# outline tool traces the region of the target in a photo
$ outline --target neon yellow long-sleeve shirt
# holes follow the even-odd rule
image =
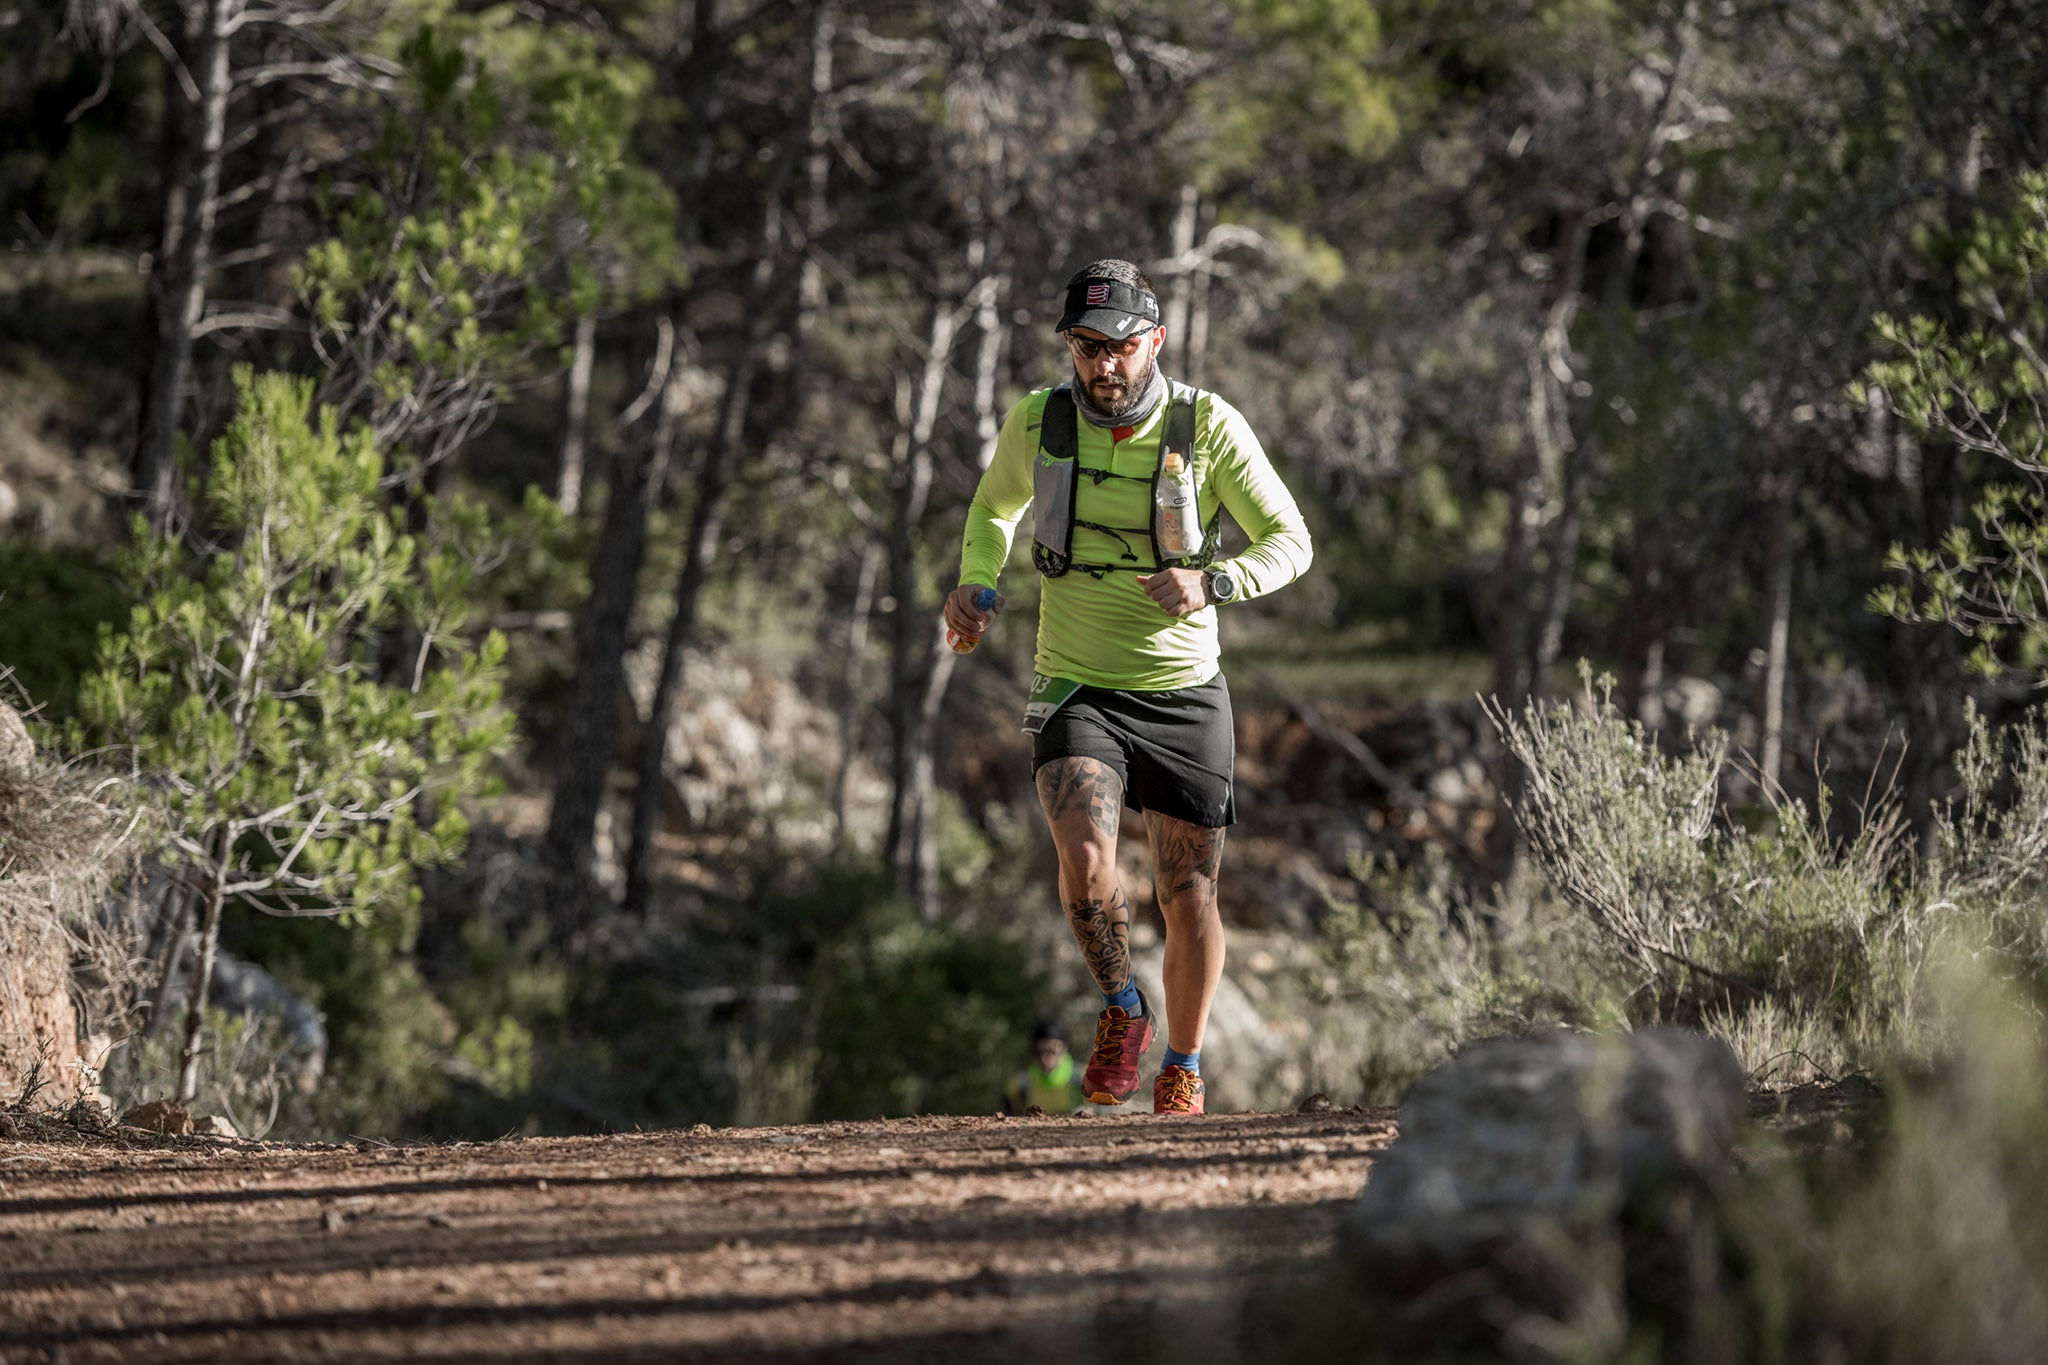
[[[1150,599],[1129,570],[1096,576],[1078,569],[1043,582],[1035,657],[1037,673],[1107,688],[1150,692],[1198,685],[1217,674],[1220,659],[1216,606],[1172,618]],[[1313,558],[1310,537],[1296,504],[1241,413],[1215,394],[1197,390],[1195,454],[1202,521],[1206,526],[1221,505],[1251,539],[1245,552],[1220,563],[1238,579],[1242,601],[1272,592],[1303,574]],[[975,493],[963,536],[960,582],[996,586],[1020,521],[1034,495],[1033,472],[1048,389],[1033,392],[1011,409],[1000,431],[994,456]],[[1077,479],[1075,519],[1113,527],[1151,526],[1150,487],[1167,406],[1164,402],[1121,443],[1109,431],[1079,419],[1078,463],[1083,470],[1106,469],[1128,478]],[[1145,571],[1154,564],[1149,538],[1114,536],[1076,524],[1071,548],[1075,564],[1118,564],[1132,547]]]

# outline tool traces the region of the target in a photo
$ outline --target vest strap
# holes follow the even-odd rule
[[[1071,390],[1063,386],[1048,393],[1039,424],[1039,454],[1034,473],[1035,528],[1032,560],[1042,575],[1052,579],[1077,568],[1098,578],[1115,571],[1153,572],[1167,566],[1204,566],[1213,560],[1218,526],[1214,519],[1203,530],[1202,544],[1196,554],[1170,559],[1159,555],[1156,489],[1164,452],[1178,451],[1198,477],[1194,456],[1196,418],[1194,389],[1169,380],[1169,402],[1163,418],[1154,471],[1149,477],[1118,474],[1106,469],[1079,466],[1079,413]],[[1084,472],[1097,487],[1108,477],[1146,483],[1153,494],[1154,524],[1145,528],[1113,528],[1076,517],[1077,486]],[[1076,564],[1072,558],[1072,536],[1076,525],[1114,536],[1125,545],[1122,564]],[[1152,566],[1141,563],[1129,536],[1142,536],[1153,545]]]

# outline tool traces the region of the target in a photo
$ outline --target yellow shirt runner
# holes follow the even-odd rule
[[[1112,535],[1077,524],[1083,520],[1110,527],[1148,527],[1152,524],[1151,485],[1168,404],[1164,401],[1123,440],[1078,416],[1078,463],[1072,555],[1075,565],[1127,565],[1099,576],[1079,567],[1043,583],[1034,667],[1040,675],[1120,690],[1159,691],[1200,685],[1218,673],[1220,652],[1215,606],[1180,617],[1167,616],[1136,581],[1157,567],[1149,535]],[[1311,540],[1299,510],[1243,416],[1220,396],[1196,390],[1195,456],[1204,526],[1225,508],[1251,539],[1244,553],[1216,563],[1236,577],[1243,600],[1269,593],[1296,579],[1312,562]],[[960,582],[996,586],[1020,521],[1033,498],[1040,422],[1050,389],[1035,391],[1011,409],[1000,432],[994,457],[976,489],[963,536]],[[1105,470],[1125,477],[1094,480],[1086,471]]]

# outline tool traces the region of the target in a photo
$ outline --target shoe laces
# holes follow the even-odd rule
[[[1162,1071],[1160,1079],[1165,1091],[1158,1098],[1160,1103],[1171,1109],[1191,1109],[1194,1101],[1200,1092],[1202,1083],[1198,1074],[1178,1067]]]
[[[1094,1055],[1091,1060],[1092,1064],[1105,1065],[1121,1061],[1125,1036],[1137,1022],[1136,1018],[1126,1015],[1121,1017],[1105,1011],[1099,1020]]]

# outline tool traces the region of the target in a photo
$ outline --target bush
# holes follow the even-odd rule
[[[2022,974],[2048,969],[2048,944],[2040,928],[2041,853],[2048,850],[2048,712],[2038,711],[2000,733],[1970,710],[1968,743],[1956,759],[1962,794],[1940,823],[1938,859],[1918,864],[1896,801],[1879,792],[1857,812],[1853,834],[1831,837],[1832,797],[1823,784],[1817,810],[1777,795],[1764,828],[1754,831],[1727,818],[1715,804],[1726,744],[1712,736],[1690,753],[1668,754],[1589,684],[1579,705],[1532,703],[1521,716],[1495,715],[1504,739],[1530,775],[1516,814],[1541,873],[1594,929],[1611,967],[1628,981],[1631,1020],[1679,1022],[1720,1033],[1756,1074],[1795,1056],[1792,1078],[1870,1068],[1893,1055],[1929,1056],[1941,1044],[1940,1019],[1928,1012],[1921,985],[1941,945],[1984,951]]]

